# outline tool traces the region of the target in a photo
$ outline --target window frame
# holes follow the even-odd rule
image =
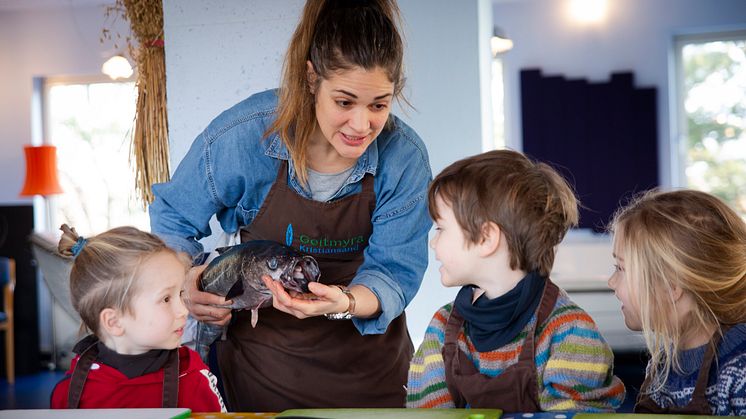
[[[698,33],[681,34],[674,36],[673,45],[673,63],[671,72],[673,81],[670,96],[670,117],[671,158],[672,188],[686,188],[688,184],[686,174],[687,149],[686,145],[688,136],[685,103],[686,94],[684,83],[683,58],[683,48],[687,45],[721,41],[726,42],[731,41],[746,40],[746,28],[723,31],[713,31]]]

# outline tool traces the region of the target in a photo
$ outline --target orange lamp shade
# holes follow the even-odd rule
[[[20,194],[21,196],[44,195],[58,194],[63,192],[58,179],[56,160],[56,147],[49,145],[44,145],[40,146],[24,146],[26,162],[26,172],[25,183]]]

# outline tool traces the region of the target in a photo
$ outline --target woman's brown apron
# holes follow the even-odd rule
[[[454,307],[447,321],[445,343],[442,351],[444,360],[447,387],[457,408],[499,408],[506,412],[517,412],[528,413],[541,411],[539,400],[537,372],[535,361],[535,333],[538,325],[542,325],[552,313],[560,290],[554,283],[547,279],[537,312],[537,320],[528,334],[523,344],[518,362],[508,367],[495,378],[480,373],[465,353],[458,348],[458,338],[465,320]]]
[[[707,346],[699,372],[691,400],[686,406],[671,406],[662,408],[645,392],[651,384],[647,376],[641,386],[641,390],[634,408],[634,413],[668,414],[689,415],[713,415],[712,410],[706,396],[706,390],[709,378],[710,369],[715,355],[713,348],[717,346],[720,340],[720,334],[716,333],[712,340],[712,344]],[[722,334],[726,334],[728,327],[722,329]]]
[[[404,314],[393,320],[384,334],[362,336],[351,321],[333,321],[322,316],[300,319],[272,308],[260,309],[257,327],[252,329],[249,311],[235,312],[225,340],[218,343],[218,360],[229,408],[233,411],[261,411],[276,412],[292,408],[319,407],[403,407],[405,403],[407,373],[413,350]],[[361,193],[327,203],[310,200],[300,196],[287,185],[287,161],[282,161],[277,178],[253,222],[241,231],[241,240],[271,240],[286,244],[315,257],[319,263],[322,283],[347,285],[355,276],[372,231],[372,216],[376,201],[373,176],[368,174],[363,179]],[[313,252],[323,246],[328,250],[343,250],[337,253],[323,253]]]

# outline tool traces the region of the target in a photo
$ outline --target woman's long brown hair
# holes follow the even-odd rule
[[[403,44],[398,27],[400,20],[399,8],[395,0],[307,0],[299,23],[291,39],[284,64],[276,119],[266,132],[265,137],[277,132],[288,149],[299,181],[305,185],[307,177],[307,144],[316,127],[316,118],[313,92],[322,79],[327,79],[336,72],[359,68],[367,70],[382,69],[394,85],[394,98],[400,98],[404,83],[403,68]],[[310,60],[317,75],[316,86],[310,86],[306,64]]]

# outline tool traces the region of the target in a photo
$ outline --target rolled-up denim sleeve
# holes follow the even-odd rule
[[[424,145],[415,142],[414,152],[400,153],[396,157],[389,155],[391,161],[379,166],[378,176],[382,176],[382,185],[377,192],[377,204],[373,217],[373,231],[364,254],[364,260],[351,284],[365,285],[378,297],[382,313],[377,317],[368,319],[354,318],[353,322],[361,334],[380,334],[385,332],[390,322],[400,315],[411,301],[419,289],[428,262],[427,237],[432,223],[427,210],[427,191],[432,175]]]
[[[210,235],[211,231],[208,220],[222,207],[218,202],[215,192],[214,179],[207,162],[210,151],[204,133],[195,139],[189,151],[180,164],[169,182],[152,185],[155,198],[149,209],[151,227],[151,231],[163,239],[169,247],[179,251],[185,251],[194,257],[203,251],[203,247],[197,240]]]

